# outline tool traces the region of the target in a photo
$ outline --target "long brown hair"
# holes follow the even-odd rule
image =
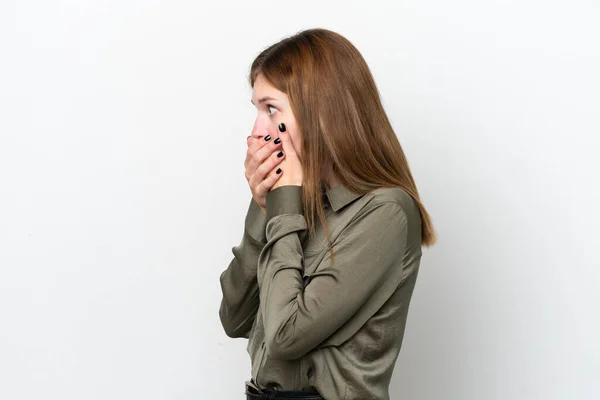
[[[433,245],[436,240],[430,216],[422,203],[403,150],[383,108],[378,90],[366,62],[356,47],[340,34],[326,29],[316,28],[299,32],[276,43],[263,50],[252,63],[249,79],[252,88],[259,73],[274,87],[287,95],[302,137],[303,205],[310,236],[314,235],[316,215],[323,226],[331,249],[331,242],[324,215],[322,192],[325,175],[330,171],[334,172],[342,184],[354,192],[364,194],[372,190],[359,187],[400,187],[413,197],[420,210],[422,229],[422,245],[427,246]]]

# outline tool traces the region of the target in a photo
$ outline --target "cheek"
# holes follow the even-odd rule
[[[302,148],[301,143],[301,137],[296,133],[292,134],[290,134],[290,136],[293,146],[295,150],[298,155],[301,155]]]

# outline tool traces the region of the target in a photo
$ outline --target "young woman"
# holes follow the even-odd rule
[[[252,102],[259,111],[251,135],[247,139],[246,176],[252,193],[241,244],[232,248],[234,258],[219,278],[223,295],[219,313],[226,335],[250,339],[247,348],[252,363],[251,378],[246,384],[246,399],[292,398],[342,400],[389,399],[388,387],[401,346],[411,297],[418,273],[422,247],[434,244],[435,236],[430,218],[421,201],[403,151],[386,115],[370,70],[358,50],[341,35],[326,29],[312,29],[298,33],[267,48],[253,61],[249,82],[253,89]]]

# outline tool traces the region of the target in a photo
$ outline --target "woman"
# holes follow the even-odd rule
[[[434,244],[435,236],[430,218],[420,199],[404,153],[385,113],[373,78],[365,61],[357,49],[341,35],[325,29],[310,29],[285,39],[265,49],[252,63],[249,82],[253,90],[252,102],[259,111],[251,135],[247,138],[246,176],[252,193],[241,243],[232,249],[234,257],[220,278],[223,296],[219,313],[227,336],[249,338],[247,349],[252,363],[251,379],[246,384],[246,399],[276,398],[348,400],[389,399],[388,387],[401,345],[410,301],[419,268],[422,247]]]

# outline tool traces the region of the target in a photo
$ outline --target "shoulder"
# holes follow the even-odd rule
[[[417,203],[410,194],[403,189],[398,187],[384,187],[374,189],[365,195],[364,202],[363,212],[369,212],[378,209],[384,218],[387,216],[391,218],[395,216],[400,217],[406,221],[420,224],[420,212]]]
[[[377,188],[366,194],[368,203],[372,206],[376,207],[388,203],[394,203],[401,207],[404,211],[408,213],[412,211],[416,208],[418,208],[416,203],[410,194],[403,189],[398,187],[384,187],[380,188]]]

